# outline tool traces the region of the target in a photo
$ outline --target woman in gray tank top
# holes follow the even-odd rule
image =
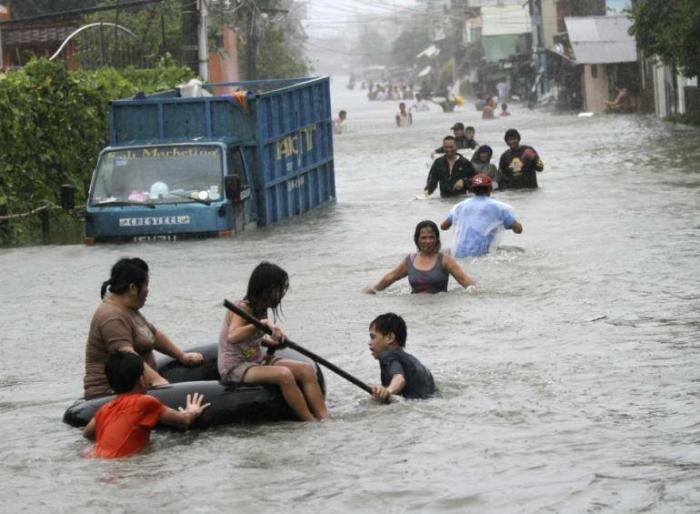
[[[418,252],[405,257],[395,268],[385,275],[373,286],[366,287],[363,291],[369,294],[373,294],[384,289],[393,283],[407,276],[413,293],[436,293],[446,291],[450,274],[464,287],[475,285],[475,281],[465,273],[461,267],[451,256],[440,252],[440,241],[439,230],[436,224],[428,219],[417,224],[414,235],[414,239]]]

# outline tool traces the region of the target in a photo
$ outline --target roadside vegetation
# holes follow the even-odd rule
[[[193,72],[188,68],[164,64],[149,70],[103,68],[93,71],[67,71],[62,64],[41,59],[32,61],[22,68],[6,72],[0,80],[0,139],[3,143],[0,158],[0,246],[30,244],[39,241],[42,211],[46,211],[50,216],[49,225],[63,228],[71,234],[80,231],[82,224],[80,220],[58,209],[61,184],[69,184],[75,187],[75,205],[83,204],[92,169],[99,151],[107,142],[107,112],[109,100],[128,97],[140,91],[147,93],[170,88],[193,77]],[[60,243],[62,238],[53,234],[51,241]],[[65,230],[51,230],[57,234]],[[33,211],[32,215],[20,216]]]

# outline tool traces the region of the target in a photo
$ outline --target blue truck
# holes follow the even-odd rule
[[[235,94],[189,98],[180,97],[179,90],[109,102],[109,145],[101,151],[92,177],[86,206],[85,244],[105,241],[172,240],[190,237],[214,237],[229,236],[251,227],[268,225],[308,211],[335,199],[335,185],[329,79],[324,77],[213,84],[204,86],[236,88]]]

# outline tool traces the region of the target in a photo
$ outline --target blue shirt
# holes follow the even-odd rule
[[[509,230],[516,221],[510,205],[494,200],[487,196],[476,196],[461,202],[454,206],[447,217],[447,221],[456,225],[454,257],[459,258],[467,256],[478,256],[487,254],[498,229],[503,227]]]

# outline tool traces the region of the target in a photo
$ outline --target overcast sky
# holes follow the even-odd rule
[[[347,0],[343,1],[333,0],[307,0],[308,8],[308,18],[304,24],[310,36],[314,36],[353,32],[357,29],[358,24],[356,14],[375,14],[383,16],[412,16],[424,11],[424,7],[419,6],[415,0]]]

